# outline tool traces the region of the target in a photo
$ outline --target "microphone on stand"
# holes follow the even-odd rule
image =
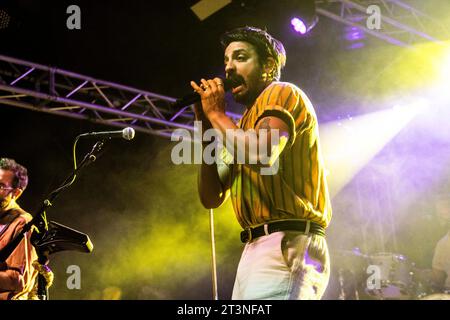
[[[181,108],[192,104],[201,100],[201,96],[196,92],[192,92],[176,100],[171,106],[171,108],[176,109],[181,109]],[[238,86],[242,83],[241,79],[232,78],[230,79],[225,78],[227,79],[222,79],[225,91],[231,90],[233,88]]]
[[[135,131],[132,127],[127,127],[122,130],[114,131],[109,131],[97,132],[85,133],[78,136],[81,137],[97,137],[109,139],[114,138],[122,138],[126,140],[131,140],[133,139],[135,135]]]

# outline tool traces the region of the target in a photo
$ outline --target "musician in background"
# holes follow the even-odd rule
[[[25,225],[32,219],[31,215],[23,210],[16,202],[26,188],[28,183],[27,169],[14,161],[13,159],[4,158],[0,158],[0,251],[19,234]],[[29,294],[32,289],[37,275],[37,271],[32,265],[33,261],[37,260],[37,255],[35,250],[30,242],[31,232],[26,232],[22,240],[9,257],[4,261],[0,261],[0,300],[21,299],[27,299]]]
[[[432,282],[434,291],[441,292],[450,291],[450,196],[446,195],[447,196],[442,196],[437,199],[436,204],[437,217],[440,224],[447,227],[448,231],[438,242],[435,248],[432,264]]]

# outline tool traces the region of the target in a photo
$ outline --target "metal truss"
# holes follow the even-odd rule
[[[194,114],[191,106],[175,110],[171,106],[177,99],[106,81],[101,80],[59,69],[0,55],[0,106],[3,104],[72,118],[88,120],[92,122],[118,127],[132,127],[138,131],[146,133],[170,138],[174,130],[180,129],[194,130]],[[226,112],[235,122],[241,115]]]
[[[400,0],[315,0],[317,13],[349,26],[353,26],[365,31],[366,33],[390,43],[398,46],[409,47],[417,43],[427,41],[437,42],[440,41],[435,35],[443,36],[448,36],[448,31],[435,19],[423,13]],[[381,27],[379,30],[375,29],[369,29],[366,23],[369,15],[366,11],[370,5],[376,5],[380,8],[381,18]]]

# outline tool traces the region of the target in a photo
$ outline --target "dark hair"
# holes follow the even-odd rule
[[[244,41],[253,45],[262,64],[266,63],[268,57],[272,57],[275,61],[275,68],[272,75],[275,80],[280,80],[281,70],[285,65],[286,59],[286,53],[283,44],[268,33],[266,31],[253,27],[246,26],[229,31],[222,35],[220,40],[223,47],[226,48],[231,42],[240,41]]]
[[[27,187],[28,181],[27,169],[21,165],[15,162],[15,160],[7,158],[0,158],[0,169],[12,171],[14,174],[14,178],[12,183],[12,187],[14,188],[18,188],[23,190]]]

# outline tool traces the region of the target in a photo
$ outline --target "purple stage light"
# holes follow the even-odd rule
[[[364,42],[356,42],[358,43],[354,43],[350,45],[347,47],[349,50],[353,50],[363,48],[365,46]]]
[[[364,41],[365,37],[364,31],[357,27],[353,26],[348,26],[344,28],[345,33],[343,37],[346,41],[350,42],[346,49],[350,50],[359,49],[365,46],[365,45]]]
[[[305,23],[302,20],[297,17],[291,19],[291,24],[296,32],[301,33],[299,34],[304,34],[308,31],[307,30]]]
[[[283,19],[286,23],[290,22],[292,29],[299,35],[305,35],[309,33],[315,26],[318,22],[319,18],[316,12],[315,0],[310,0],[294,1],[288,0],[290,1],[283,1],[283,7],[285,14],[283,14]]]
[[[360,29],[356,27],[348,27],[346,28],[345,29],[345,39],[348,41],[359,41],[365,38],[364,32]]]

